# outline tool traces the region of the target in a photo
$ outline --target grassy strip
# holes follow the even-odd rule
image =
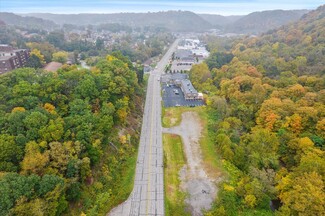
[[[127,159],[125,168],[122,174],[120,175],[122,176],[121,181],[118,188],[115,190],[114,190],[116,193],[116,199],[110,201],[109,205],[112,206],[108,209],[110,210],[114,207],[115,207],[123,201],[125,201],[129,196],[133,189],[134,183],[135,173],[136,165],[137,155],[133,155],[133,156]]]
[[[180,124],[182,119],[181,118],[182,113],[188,111],[192,111],[196,109],[197,108],[183,107],[172,107],[170,108],[163,108],[163,110],[162,115],[163,113],[162,122],[162,126],[166,128],[172,127],[176,126]]]
[[[163,134],[164,164],[165,162],[164,170],[165,204],[165,215],[171,215],[176,216],[191,215],[185,211],[185,206],[184,201],[187,194],[180,190],[180,184],[181,182],[179,178],[179,172],[186,162],[182,142],[180,136],[171,134]]]

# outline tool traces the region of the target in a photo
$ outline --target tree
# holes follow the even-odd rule
[[[34,55],[31,55],[28,60],[26,65],[24,66],[28,67],[35,68],[35,69],[40,68],[43,66],[41,61],[38,56]]]
[[[51,62],[52,60],[52,55],[55,51],[56,53],[56,48],[51,44],[47,42],[42,43],[30,42],[25,44],[27,45],[26,46],[33,50],[34,49],[35,49],[39,50],[42,55],[44,55],[44,58],[45,62]]]
[[[33,55],[37,57],[40,61],[41,65],[44,65],[45,63],[44,55],[41,54],[40,50],[36,49],[32,49],[31,53],[30,51],[30,56],[34,56]]]
[[[69,160],[69,156],[67,151],[65,147],[59,142],[51,142],[49,145],[50,149],[49,150],[50,163],[49,165],[55,173],[59,173],[63,174],[67,168],[67,167]]]
[[[63,48],[64,43],[65,39],[64,38],[64,34],[63,32],[55,31],[54,32],[50,32],[48,36],[46,38],[47,41],[55,47],[62,48]]]
[[[99,38],[97,38],[96,41],[96,48],[99,50],[104,48],[104,40],[103,40]]]
[[[30,140],[37,140],[39,137],[39,130],[43,127],[48,123],[48,117],[42,113],[38,111],[33,111],[35,112],[31,112],[23,121],[24,124],[26,129],[27,129],[26,137]]]
[[[193,82],[193,85],[199,89],[201,89],[201,85],[209,79],[213,78],[212,77],[208,67],[206,63],[200,63],[202,64],[197,64],[192,67],[189,73],[190,77]]]
[[[73,183],[68,187],[67,192],[67,200],[72,201],[78,201],[80,198],[81,194],[81,190],[80,186],[81,186],[79,182],[74,182],[76,183]]]
[[[305,173],[300,176],[294,176],[294,174],[290,174],[287,176],[282,178],[278,186],[277,187],[280,192],[279,196],[283,204],[284,205],[280,208],[280,212],[287,215],[323,215],[325,212],[325,192],[324,183],[321,176],[315,172]]]
[[[48,124],[44,126],[39,130],[39,134],[43,140],[49,142],[54,141],[58,141],[62,138],[64,131],[63,123],[64,123],[63,119],[59,118],[58,118],[54,120],[51,119]]]
[[[0,150],[1,148],[0,155],[0,171],[12,172],[18,170],[18,165],[22,157],[22,151],[16,143],[15,141],[15,137],[7,134],[0,134]]]
[[[227,116],[228,110],[228,106],[227,102],[225,98],[216,96],[213,96],[209,98],[207,104],[213,108],[216,109],[221,118],[223,118]]]
[[[80,169],[81,180],[84,181],[89,177],[91,177],[92,173],[90,167],[90,159],[87,157],[86,157],[82,159],[82,161]]]
[[[30,142],[26,144],[25,151],[25,155],[23,160],[21,163],[22,174],[26,175],[28,174],[32,174],[32,173],[40,175],[44,174],[45,170],[45,167],[48,165],[49,161],[49,156],[48,152],[42,153],[40,151],[39,145],[35,142]]]
[[[224,65],[230,63],[234,56],[232,53],[218,52],[214,52],[216,53],[211,53],[209,57],[206,61],[207,64],[210,70],[212,70],[214,68],[220,68]]]
[[[272,168],[274,169],[278,167],[278,157],[277,153],[279,144],[278,140],[275,134],[270,132],[269,131],[265,129],[260,129],[258,128],[253,130],[252,134],[250,134],[250,140],[247,146],[249,162],[252,166],[260,169],[265,168]]]
[[[69,54],[63,51],[58,51],[60,52],[53,53],[53,57],[52,60],[58,62],[63,63],[61,64],[65,64],[67,61],[68,55]]]
[[[325,138],[325,118],[322,118],[322,119],[318,121],[316,126],[317,132],[324,140]]]
[[[3,215],[8,215],[10,209],[15,205],[16,201],[23,197],[26,197],[26,199],[31,199],[35,193],[36,185],[39,181],[40,177],[34,175],[28,176],[20,176],[19,174],[15,173],[9,173],[0,178],[0,194],[1,192],[0,201],[0,214]]]

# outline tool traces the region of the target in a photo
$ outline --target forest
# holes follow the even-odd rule
[[[207,108],[210,116],[209,129],[209,135],[215,144],[216,151],[221,155],[223,168],[226,174],[219,186],[219,193],[212,210],[205,215],[325,215],[325,67],[325,6],[321,6],[316,10],[305,15],[297,22],[266,33],[258,37],[248,37],[244,39],[237,39],[229,43],[225,40],[212,37],[203,37],[208,47],[212,53],[205,63],[193,66],[190,72],[190,77],[195,87],[207,95]]]
[[[136,69],[129,60],[120,53],[116,52],[100,60],[92,70],[79,69],[75,66],[65,66],[55,73],[51,73],[31,68],[21,68],[5,74],[1,76],[0,83],[1,94],[0,101],[0,215],[79,215],[84,213],[88,215],[105,214],[115,205],[127,197],[132,188],[135,155],[139,138],[139,129],[142,116],[142,109],[144,97],[144,83],[142,77],[137,77]]]

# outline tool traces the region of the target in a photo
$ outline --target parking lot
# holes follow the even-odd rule
[[[185,106],[200,106],[204,105],[204,102],[201,100],[185,100],[184,95],[180,87],[173,85],[162,84],[162,98],[164,103],[164,107],[168,107]]]

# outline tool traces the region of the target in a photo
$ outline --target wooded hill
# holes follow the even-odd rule
[[[37,17],[53,21],[58,24],[62,25],[66,23],[77,25],[96,25],[106,23],[117,23],[124,24],[128,25],[132,27],[142,27],[149,26],[162,27],[168,29],[172,31],[200,31],[205,30],[211,28],[212,25],[203,19],[199,16],[192,12],[184,11],[169,11],[165,12],[141,13],[128,13],[106,14],[45,14],[47,13],[39,14],[29,14],[29,16]]]
[[[0,12],[0,20],[4,22],[7,25],[15,25],[21,27],[33,29],[43,29],[52,30],[58,27],[60,27],[52,21],[34,17],[23,17],[12,13]]]
[[[273,11],[268,11],[256,12],[249,14],[237,20],[229,25],[225,26],[225,32],[239,33],[246,34],[258,34],[263,32],[267,32],[269,30],[274,29],[292,22],[298,21],[302,16],[308,12],[308,10],[271,10]]]
[[[271,11],[256,12],[243,16],[227,16],[203,14],[197,14],[187,11],[174,11],[145,13],[128,13],[106,14],[59,14],[37,13],[29,14],[27,15],[53,21],[60,25],[66,24],[83,25],[97,25],[105,23],[117,23],[130,26],[131,27],[139,27],[152,26],[165,28],[171,31],[181,32],[200,31],[205,31],[214,28],[218,28],[224,32],[252,34],[256,34],[279,27],[290,22],[297,21],[304,14],[308,12],[307,10],[275,10]]]
[[[142,113],[143,89],[138,81],[135,69],[127,58],[118,53],[114,53],[105,59],[101,59],[93,70],[79,69],[75,66],[65,66],[56,73],[51,73],[30,68],[21,68],[0,76],[0,149],[0,215],[61,215],[65,213],[72,215],[79,215],[83,212],[89,215],[104,215],[112,208],[128,196],[132,189],[132,176],[134,172],[135,156],[135,150],[139,140],[139,132]]]
[[[220,190],[214,208],[207,215],[274,215],[270,206],[271,200],[275,215],[325,215],[325,82],[325,6],[321,6],[316,10],[304,15],[298,22],[291,24],[259,37],[251,38],[235,43],[229,51],[212,53],[206,63],[193,66],[190,72],[190,77],[195,87],[207,94],[207,107],[210,117],[209,131],[217,152],[222,156],[222,164],[228,175],[220,185]],[[209,47],[214,47],[212,43],[206,38]]]

